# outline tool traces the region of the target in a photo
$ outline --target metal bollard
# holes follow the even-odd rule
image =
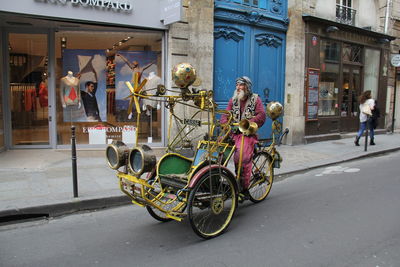
[[[369,135],[368,131],[370,116],[367,116],[366,126],[365,141],[364,147],[364,151],[367,151],[368,141],[368,133]]]
[[[75,198],[78,197],[78,191],[77,172],[77,165],[76,146],[76,141],[75,130],[75,126],[71,126],[72,135],[71,136],[71,143],[72,161],[72,167],[73,189],[73,193]]]

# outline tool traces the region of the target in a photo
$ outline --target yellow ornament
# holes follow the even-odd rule
[[[179,63],[173,68],[172,73],[172,79],[179,88],[186,88],[191,85],[193,84],[196,79],[196,71],[194,67],[190,64],[188,63]]]
[[[283,106],[278,102],[271,102],[267,104],[267,106],[266,110],[267,116],[273,120],[277,119],[283,112]]]

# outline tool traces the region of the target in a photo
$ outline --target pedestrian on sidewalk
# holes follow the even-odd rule
[[[354,142],[356,146],[359,146],[359,141],[361,137],[366,129],[367,125],[370,131],[370,145],[375,145],[374,140],[374,128],[372,124],[372,119],[369,117],[373,115],[372,112],[374,110],[375,104],[375,100],[373,99],[372,98],[370,89],[362,93],[359,98],[360,105],[359,106],[360,113],[359,116],[360,124],[360,128],[357,134],[356,138]]]

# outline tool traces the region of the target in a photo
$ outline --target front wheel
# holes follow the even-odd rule
[[[207,172],[196,184],[189,195],[188,210],[188,214],[191,226],[195,233],[201,237],[207,239],[215,237],[223,233],[229,225],[236,209],[237,205],[236,182],[234,178],[223,172],[214,169],[211,173]]]
[[[252,202],[257,203],[263,201],[268,195],[271,189],[273,183],[274,173],[273,164],[271,156],[266,152],[261,151],[256,153],[253,158],[252,175],[249,188],[249,197]]]
[[[168,222],[172,220],[171,218],[167,217],[165,213],[162,211],[149,205],[147,205],[146,208],[149,214],[155,219],[161,222]],[[149,184],[153,185],[154,189],[150,192],[152,193],[147,195],[147,196],[149,199],[153,199],[156,203],[158,205],[162,205],[162,202],[158,201],[155,201],[153,198],[152,196],[159,194],[161,190],[161,187],[159,183],[158,183],[153,175],[148,181]],[[168,205],[167,209],[169,207]]]

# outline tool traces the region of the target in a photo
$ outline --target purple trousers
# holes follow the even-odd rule
[[[258,140],[256,134],[251,136],[244,136],[244,142],[242,156],[242,168],[240,180],[241,180],[241,184],[243,189],[248,189],[251,177],[252,163],[252,159],[254,152],[254,147]],[[234,161],[236,169],[239,167],[240,153],[242,138],[242,134],[233,134],[232,137],[235,143],[236,147],[234,157]]]

